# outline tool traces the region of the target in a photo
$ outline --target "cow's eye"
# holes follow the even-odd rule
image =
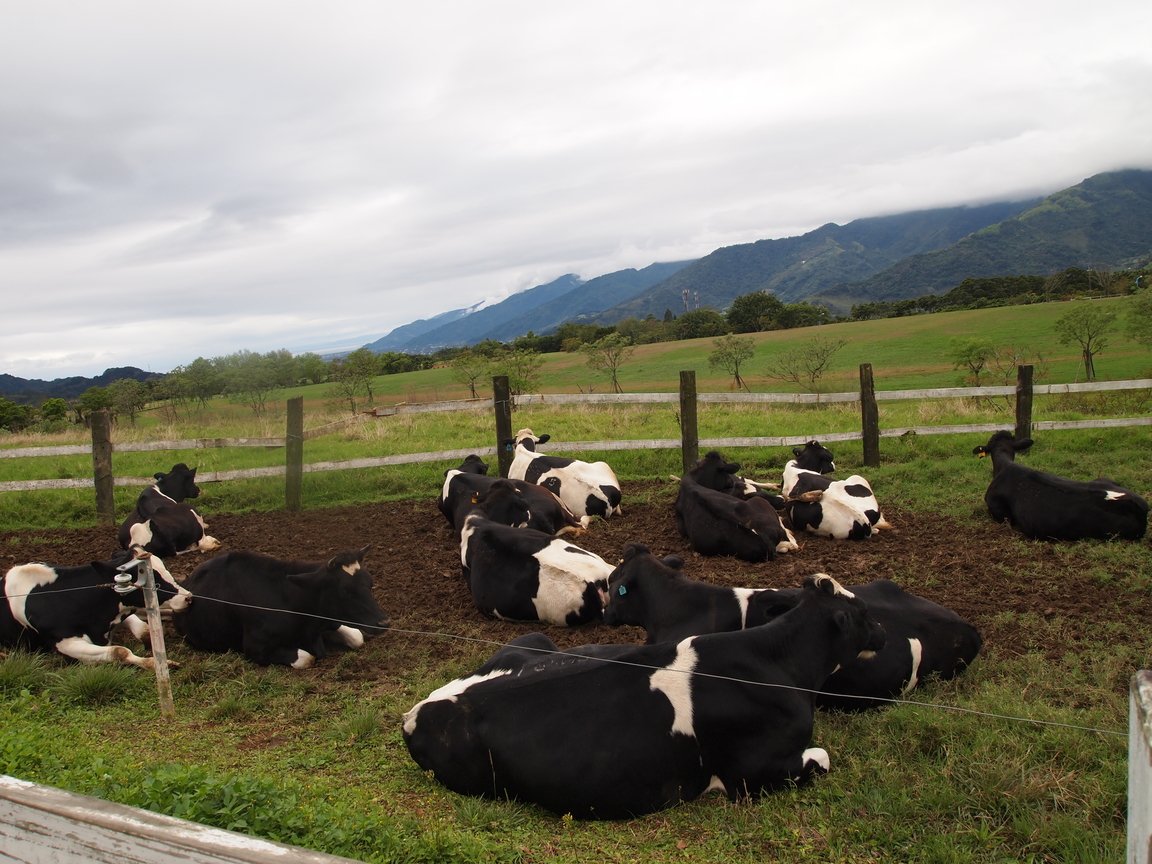
[[[621,597],[627,593],[627,590],[625,586],[621,585],[618,589],[618,593]]]

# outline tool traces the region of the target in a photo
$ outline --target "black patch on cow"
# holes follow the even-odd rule
[[[876,510],[865,510],[865,514],[869,520],[870,524],[876,525],[879,520],[881,516],[880,512]]]
[[[586,497],[585,506],[585,512],[590,515],[600,516],[602,518],[606,518],[608,509],[607,503],[597,496],[590,494]]]
[[[867,486],[862,484],[850,484],[843,486],[844,490],[849,496],[861,498],[871,497],[873,494],[872,490]]]
[[[564,551],[572,553],[576,553],[586,555],[591,555],[592,553],[587,552],[587,551],[574,546],[566,546]]]
[[[559,497],[561,490],[561,480],[557,477],[549,477],[544,482],[539,484]],[[533,472],[530,465],[528,475],[525,479],[529,482],[535,482],[531,475],[535,474],[535,478],[538,480],[541,472]]]
[[[872,533],[872,528],[870,524],[853,521],[852,529],[850,531],[847,539],[852,540],[861,540],[868,539]]]

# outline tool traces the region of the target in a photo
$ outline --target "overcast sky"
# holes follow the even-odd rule
[[[513,293],[573,271],[586,279],[619,269],[702,256],[720,246],[803,233],[822,224],[916,209],[1045,195],[1104,170],[1152,167],[1152,4],[1136,0],[1081,2],[672,2],[309,2],[246,0],[178,4],[123,0],[0,0],[0,372],[35,378],[98,374],[108,366],[135,365],[155,371],[240,350],[317,350],[358,346],[410,321]]]

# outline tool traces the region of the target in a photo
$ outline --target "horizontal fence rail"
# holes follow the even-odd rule
[[[460,460],[471,454],[482,456],[498,455],[498,447],[492,446],[309,463],[296,466],[298,474]],[[423,403],[399,403],[302,432],[304,442],[372,419],[407,414],[469,410],[496,410],[496,400],[491,398]],[[685,395],[681,393],[583,394],[529,394],[511,397],[517,407],[560,405],[612,405],[679,404]],[[692,393],[695,404],[826,404],[862,401],[862,392],[834,393]],[[107,444],[113,453],[241,447],[286,448],[287,437],[208,438]],[[696,440],[694,446],[708,448],[785,447],[800,445],[814,438],[830,443],[868,440],[868,430],[845,432],[810,433],[802,436],[708,438]],[[1020,384],[1013,386],[970,387],[877,391],[866,394],[876,401],[1008,397],[1020,394]],[[606,441],[552,442],[538,446],[541,452],[608,452],[637,450],[684,449],[688,438],[674,439],[635,439]],[[1060,395],[1070,393],[1152,389],[1152,379],[1033,386],[1029,383],[1032,395]],[[872,433],[879,438],[995,432],[1010,424],[998,423],[875,429]],[[1027,422],[1026,427],[1033,430],[1098,429],[1152,425],[1152,417]],[[93,477],[0,482],[0,492],[92,488],[101,484]],[[197,480],[208,483],[292,475],[291,459],[287,465],[198,473]],[[0,449],[0,458],[92,455],[94,445],[68,445],[64,446]],[[148,486],[153,477],[124,477],[104,478],[108,486]]]

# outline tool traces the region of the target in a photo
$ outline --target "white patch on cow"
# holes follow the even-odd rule
[[[7,573],[5,579],[5,591],[12,616],[24,627],[35,631],[26,616],[26,602],[28,594],[35,588],[51,584],[56,580],[58,575],[55,570],[42,563],[30,563],[12,568]]]
[[[468,546],[471,538],[475,531],[475,521],[480,517],[470,516],[465,519],[464,527],[461,530],[460,555],[462,567],[467,567],[467,558]]]
[[[569,551],[573,545],[561,539],[555,539],[534,555],[539,565],[539,588],[533,600],[539,620],[564,625],[568,614],[580,609],[584,602],[583,593],[589,583],[606,582],[614,568],[594,553]]]
[[[300,669],[304,669],[311,668],[314,664],[316,658],[308,652],[298,648],[298,657],[296,661],[291,664],[291,668]]]
[[[849,486],[862,486],[872,491],[866,479],[858,475],[853,475],[845,480],[833,482],[824,493],[820,501],[823,516],[819,528],[822,534],[826,533],[831,539],[846,539],[852,532],[855,525],[866,527],[870,536],[874,529],[883,529],[892,527],[881,517],[874,526],[866,512],[870,510],[880,513],[880,508],[874,494],[862,497],[850,495],[845,488]]]
[[[724,784],[718,776],[713,775],[710,780],[709,784],[701,795],[706,794],[713,791],[717,791],[723,794],[727,795],[727,790]]]
[[[410,735],[415,731],[418,713],[424,704],[440,701],[448,701],[455,703],[460,695],[474,685],[511,674],[511,670],[503,669],[496,669],[484,675],[473,675],[457,679],[437,689],[403,715],[403,729],[405,733]]]
[[[782,482],[780,491],[783,496],[788,497],[791,493],[799,478],[804,474],[810,474],[821,476],[818,472],[798,467],[794,458],[788,462],[784,468]]]
[[[861,659],[865,660],[874,659],[876,655],[876,651],[866,649],[859,652],[856,659]]]
[[[592,496],[604,502],[606,506],[605,518],[622,513],[620,507],[611,506],[601,486],[609,486],[619,489],[620,483],[614,472],[608,464],[602,461],[593,463],[575,460],[569,466],[544,472],[533,482],[550,489],[576,517],[587,517],[587,497]],[[529,437],[534,441],[539,440],[530,429],[523,429],[516,433],[515,454],[508,473],[509,479],[526,480],[529,467],[532,461],[544,455],[524,447],[522,442]],[[559,492],[552,488],[549,479],[559,488]]]
[[[674,719],[669,734],[682,734],[694,738],[691,674],[698,663],[698,656],[692,645],[695,637],[689,637],[678,644],[676,657],[671,664],[653,673],[650,678],[650,690],[662,692],[669,700],[674,712]]]
[[[1110,490],[1105,493],[1105,499],[1109,501],[1113,501],[1121,499],[1125,497],[1126,493]]]
[[[908,638],[912,660],[910,677],[902,691],[902,695],[906,694],[913,690],[918,684],[918,671],[923,658],[923,649],[920,640],[915,638]]]
[[[359,649],[364,645],[365,639],[363,632],[356,628],[344,625],[341,625],[335,632],[337,638],[344,642],[346,646],[352,649]]]
[[[150,519],[131,526],[129,531],[130,537],[129,548],[141,547],[145,547],[152,541],[153,537]]]
[[[809,762],[813,762],[826,772],[830,770],[830,760],[828,752],[822,748],[808,748],[801,753],[802,763],[806,768]]]
[[[450,469],[446,474],[440,497],[440,501],[444,501],[448,499],[450,492],[450,485],[453,478],[463,473],[463,472],[457,469]]]
[[[833,584],[835,594],[851,598],[856,597],[853,593],[846,589],[835,579],[827,574],[821,573],[817,573],[812,577],[818,585],[826,580]]]
[[[142,641],[144,636],[148,631],[148,625],[138,615],[132,614],[124,618],[123,622],[128,628],[135,638]]]
[[[741,630],[747,626],[746,621],[748,608],[751,597],[758,593],[758,589],[740,588],[732,588],[733,594],[739,606],[740,610]]]
[[[777,553],[781,554],[798,550],[800,547],[791,531],[787,528],[784,528],[786,539],[779,542],[775,548]]]
[[[361,568],[360,561],[353,561],[352,563],[342,566],[342,569],[349,575],[355,575]]]
[[[205,534],[200,541],[187,551],[196,551],[205,552],[212,551],[220,547],[219,541],[215,538]]]

